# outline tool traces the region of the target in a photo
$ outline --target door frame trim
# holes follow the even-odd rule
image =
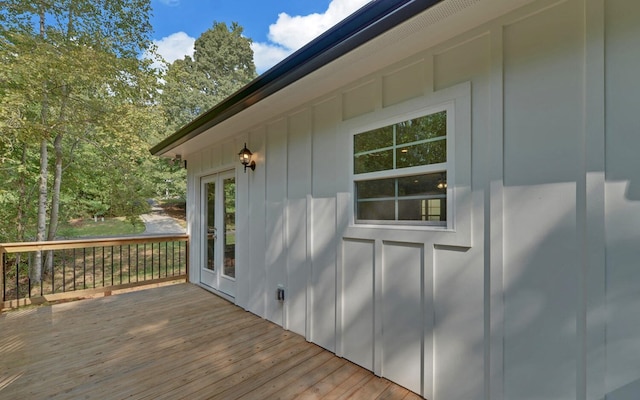
[[[204,197],[203,184],[209,182],[216,182],[217,187],[221,175],[234,176],[236,185],[236,199],[235,197],[236,209],[238,202],[237,195],[238,175],[237,168],[230,166],[225,166],[205,171],[194,176],[195,180],[197,202],[195,209],[196,216],[194,227],[198,235],[193,235],[194,244],[197,244],[198,273],[194,276],[196,285],[235,303],[235,297],[220,290],[218,280],[223,279],[233,282],[234,288],[234,294],[236,294],[238,279],[226,277],[222,272],[210,272],[216,274],[216,283],[217,287],[210,286],[202,281],[202,277],[204,268],[203,266],[206,261],[206,245],[203,235],[203,229],[206,223],[206,217],[203,211],[204,205]],[[235,245],[237,257],[237,240]],[[219,268],[223,268],[222,264]]]

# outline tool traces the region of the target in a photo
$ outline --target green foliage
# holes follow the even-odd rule
[[[165,121],[164,130],[159,130],[160,133],[170,134],[208,110],[256,77],[256,73],[250,39],[242,36],[243,28],[235,22],[229,28],[226,24],[214,22],[212,28],[204,32],[195,42],[193,57],[187,56],[183,59],[175,60],[167,69],[161,94],[159,98]],[[180,165],[173,165],[165,159],[156,159],[149,164],[149,178],[155,189],[155,198],[173,198],[186,199],[186,172]],[[156,142],[163,138],[158,136]]]
[[[162,116],[153,102],[158,88],[158,74],[150,68],[151,61],[139,57],[151,47],[149,15],[151,8],[149,0],[68,0],[54,1],[0,0],[0,57],[3,67],[0,71],[0,179],[12,195],[0,194],[0,218],[13,222],[0,228],[0,241],[23,240],[31,235],[39,207],[38,186],[42,175],[53,183],[56,158],[53,153],[40,169],[40,143],[44,140],[48,143],[47,150],[52,153],[54,140],[60,143],[60,190],[57,194],[50,183],[45,212],[50,213],[59,206],[60,219],[90,215],[118,215],[133,217],[146,209],[146,199],[153,194],[153,188],[140,166],[149,162],[148,148],[154,134],[162,129]]]
[[[256,77],[256,73],[251,46],[251,40],[242,36],[243,28],[235,22],[228,28],[226,24],[214,22],[213,27],[202,34],[195,42],[193,58],[188,56],[181,60],[176,60],[168,68],[161,98],[161,103],[164,108],[167,121],[167,126],[170,133],[194,119],[236,91]]]
[[[356,174],[434,164],[446,162],[447,152],[446,138],[447,130],[447,117],[446,110],[436,113],[386,126],[358,134],[354,136],[354,170]]]
[[[120,217],[118,218],[104,218],[76,220],[69,224],[63,224],[59,231],[59,235],[67,239],[75,238],[126,235],[139,234],[144,232],[145,226],[143,222],[137,217],[133,223],[125,218]]]
[[[0,191],[0,242],[31,240],[42,232],[38,216],[46,215],[54,233],[57,221],[98,216],[120,216],[134,222],[140,213],[148,211],[148,198],[186,198],[186,173],[182,167],[150,155],[148,148],[236,91],[256,76],[250,40],[242,36],[242,28],[237,24],[216,23],[195,42],[195,55],[172,63],[164,74],[151,68],[149,56],[158,58],[149,39],[152,29],[149,23],[150,0],[0,0],[0,178],[3,185]],[[45,196],[39,196],[39,188],[46,178],[48,184]],[[54,189],[56,181],[60,183],[59,190]]]

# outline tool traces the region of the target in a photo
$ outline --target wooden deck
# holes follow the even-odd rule
[[[191,284],[179,284],[100,298],[0,313],[0,399],[11,399],[293,399],[421,399],[417,395],[308,342],[303,337],[285,330]]]

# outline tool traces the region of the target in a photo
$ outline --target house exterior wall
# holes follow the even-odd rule
[[[188,155],[192,280],[197,282],[199,177],[229,169],[238,170],[237,304],[431,399],[636,399],[640,390],[640,250],[640,127],[636,97],[640,90],[640,3],[624,0],[536,1],[482,26],[466,29],[456,38],[419,53],[306,104],[278,114],[230,140]],[[353,223],[352,135],[357,129],[382,119],[451,100],[456,102],[454,183],[455,227],[445,231],[426,228],[363,226]],[[235,157],[245,141],[254,154],[258,168],[243,174]],[[287,299],[279,303],[274,294],[278,285],[285,286]]]

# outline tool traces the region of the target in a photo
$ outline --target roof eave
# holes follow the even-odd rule
[[[220,123],[228,119],[329,63],[423,11],[427,10],[443,0],[403,0],[391,1],[374,0],[285,59],[221,102],[150,149],[152,155],[162,155]]]

